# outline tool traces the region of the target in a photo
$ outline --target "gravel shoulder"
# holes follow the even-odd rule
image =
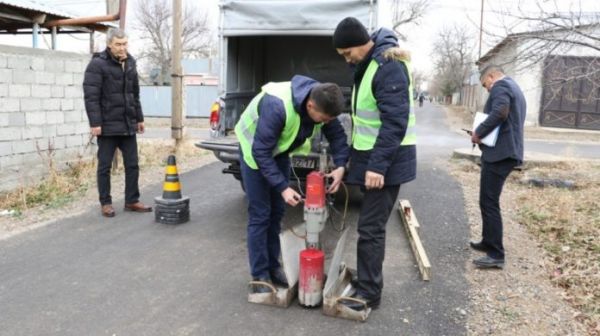
[[[468,323],[469,335],[587,335],[584,325],[577,320],[579,312],[571,307],[565,300],[565,292],[551,283],[548,271],[548,257],[537,240],[517,220],[517,210],[519,206],[518,194],[513,185],[520,178],[521,173],[513,172],[509,178],[502,194],[501,204],[504,226],[504,242],[507,253],[505,270],[477,270],[470,262],[466,269],[466,277],[471,285],[470,295],[471,307]],[[466,211],[469,219],[472,240],[479,240],[481,236],[481,217],[478,204],[479,182],[479,167],[473,163],[464,160],[451,162],[451,174],[461,183],[465,200]],[[480,253],[472,250],[471,255],[472,259],[479,257]]]
[[[600,257],[596,251],[588,261],[571,257],[575,262],[586,264],[591,271],[591,289],[584,288],[582,282],[565,284],[557,278],[563,274],[556,275],[568,258],[569,248],[564,244],[557,254],[548,249],[563,242],[547,240],[554,235],[540,234],[545,228],[524,224],[522,212],[523,207],[534,204],[528,197],[537,197],[543,190],[532,193],[519,182],[529,175],[527,171],[513,171],[507,180],[501,198],[501,206],[504,225],[504,243],[507,254],[505,270],[477,270],[469,260],[466,270],[466,277],[470,283],[470,307],[467,326],[469,335],[600,335],[600,324],[598,320],[600,288],[598,288],[598,273],[593,271],[599,267]],[[472,240],[479,240],[481,236],[481,217],[478,201],[480,167],[471,161],[455,159],[450,161],[449,172],[461,184]],[[555,142],[565,141],[584,144],[600,142],[600,132],[536,128],[525,128],[526,139],[539,139]],[[471,116],[464,108],[451,106],[445,108],[447,125],[456,132],[462,132],[460,128],[470,128]],[[562,227],[552,226],[552,230],[562,231],[573,225],[574,207],[553,208],[548,215],[566,217]],[[548,169],[552,174],[567,175],[586,175],[585,171],[575,172],[579,167],[574,158],[560,158],[564,163],[578,168],[559,167]],[[598,230],[598,221],[588,217],[588,231]],[[582,311],[574,302],[588,301],[588,312]],[[566,203],[576,202],[573,197],[563,193]],[[471,259],[479,257],[481,252],[471,251]],[[587,249],[593,249],[597,244],[592,241]],[[600,185],[595,176],[590,183]],[[574,298],[578,292],[587,297]],[[552,191],[546,190],[547,197],[552,197]],[[588,193],[594,193],[596,189],[592,187]],[[589,175],[597,176],[592,170]],[[597,209],[584,209],[591,212]]]

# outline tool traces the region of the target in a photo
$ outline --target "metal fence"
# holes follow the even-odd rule
[[[149,117],[171,117],[171,86],[142,86],[140,89],[140,99],[144,116]],[[210,107],[214,102],[218,95],[218,86],[185,86],[185,112],[187,117],[209,117],[210,113]]]

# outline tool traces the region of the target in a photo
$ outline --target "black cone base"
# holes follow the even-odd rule
[[[189,221],[190,217],[189,208],[189,197],[185,196],[179,199],[165,199],[162,197],[155,197],[155,221],[162,224],[181,224]]]

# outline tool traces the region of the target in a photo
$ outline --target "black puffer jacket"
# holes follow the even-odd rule
[[[91,127],[102,126],[102,135],[134,135],[137,130],[137,123],[144,120],[139,97],[139,83],[135,59],[128,54],[124,67],[117,61],[108,50],[94,54],[86,70],[83,84],[85,105],[89,121]]]
[[[372,82],[372,90],[377,103],[382,123],[374,148],[368,151],[351,150],[350,167],[346,183],[364,185],[365,170],[385,175],[385,186],[400,185],[416,178],[416,145],[401,146],[408,124],[410,108],[409,89],[410,80],[406,68],[403,63],[384,56],[389,49],[398,47],[397,39],[391,30],[382,28],[371,35],[374,45],[371,51],[363,61],[355,67],[355,86],[359,87],[367,67],[373,58],[380,64]]]

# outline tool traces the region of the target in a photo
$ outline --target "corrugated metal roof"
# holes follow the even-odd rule
[[[0,0],[0,5],[4,4],[12,6],[23,9],[31,10],[62,17],[67,18],[74,18],[79,16],[66,12],[63,10],[59,10],[47,4],[42,3],[34,0]]]

